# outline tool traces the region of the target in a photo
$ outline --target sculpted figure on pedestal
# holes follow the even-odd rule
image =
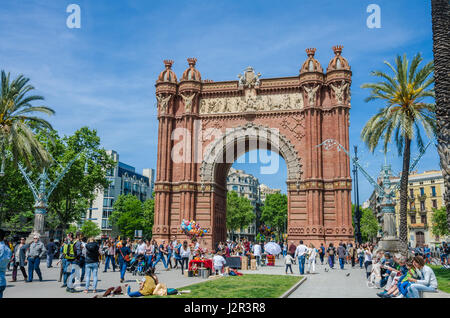
[[[156,97],[158,101],[161,113],[162,114],[166,112],[168,106],[169,100],[170,100],[172,96],[170,95],[164,98],[162,95],[156,95]]]
[[[330,86],[333,90],[335,94],[337,103],[340,104],[342,104],[344,100],[344,93],[348,86],[348,84],[343,81],[342,81],[340,86],[336,86],[332,84],[330,84]]]
[[[319,87],[319,85],[310,88],[306,86],[304,88],[307,93],[309,106],[314,106],[315,104],[316,93]]]
[[[191,112],[192,110],[193,102],[194,96],[195,98],[196,93],[193,93],[191,96],[187,96],[181,93],[180,92],[180,96],[182,96],[185,106],[185,111],[187,112]]]

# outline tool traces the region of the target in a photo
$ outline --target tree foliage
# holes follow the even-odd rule
[[[287,195],[279,193],[275,193],[273,194],[268,194],[262,207],[261,212],[261,219],[265,224],[270,226],[276,230],[280,237],[284,230],[287,223],[287,216],[288,204]]]
[[[85,237],[89,238],[98,236],[101,232],[101,230],[96,223],[92,222],[91,220],[86,220],[81,228],[81,231]]]
[[[433,209],[432,220],[432,232],[435,236],[444,237],[448,235],[450,235],[450,232],[447,225],[447,214],[446,207],[444,206],[439,209]]]
[[[378,232],[380,228],[380,226],[376,217],[372,210],[369,208],[364,209],[360,207],[361,215],[360,227],[361,235],[363,242],[369,242],[373,241],[373,239],[377,237]],[[355,206],[356,205],[352,204],[352,222],[354,228],[354,224]]]
[[[429,138],[433,137],[436,131],[435,110],[435,105],[426,101],[435,97],[432,87],[434,81],[433,74],[433,65],[432,61],[420,68],[420,64],[423,60],[420,54],[415,55],[410,65],[405,53],[403,57],[397,55],[395,67],[385,61],[386,65],[391,69],[393,75],[379,71],[375,71],[371,74],[380,79],[380,82],[364,84],[360,87],[372,89],[370,95],[365,101],[381,100],[386,105],[368,121],[361,132],[361,137],[372,153],[381,141],[384,151],[387,151],[388,144],[393,141],[397,148],[399,156],[403,155],[403,163],[400,184],[400,240],[403,246],[403,254],[407,254],[408,231],[407,226],[407,189],[410,164],[411,142],[415,140],[420,151],[424,150],[424,144],[421,133],[421,129],[425,131]]]
[[[143,230],[143,237],[150,238],[152,232],[154,213],[154,200],[150,199],[142,203],[136,196],[129,194],[127,195],[120,195],[113,205],[113,212],[110,217],[110,220],[113,226],[117,228],[122,236],[129,237],[134,237],[135,230]]]
[[[8,149],[12,155],[14,162],[22,161],[30,168],[35,164],[40,167],[46,166],[51,162],[51,158],[36,137],[33,130],[41,128],[45,128],[52,129],[50,123],[35,115],[38,113],[53,115],[54,111],[50,108],[45,106],[36,106],[31,103],[44,100],[43,96],[32,95],[34,87],[29,84],[29,79],[21,75],[11,81],[10,77],[10,73],[6,74],[3,70],[1,73],[0,98],[0,164],[5,165],[6,150]]]
[[[239,229],[243,229],[250,225],[255,219],[254,209],[249,199],[245,197],[240,197],[235,191],[231,191],[227,193],[227,205],[226,220],[227,230],[233,232]]]

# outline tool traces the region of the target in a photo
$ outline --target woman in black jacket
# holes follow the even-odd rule
[[[17,269],[19,266],[24,278],[27,282],[28,278],[25,268],[27,264],[26,255],[26,251],[28,247],[28,246],[25,242],[25,238],[21,238],[19,243],[15,246],[13,256],[13,263],[12,280],[9,282],[15,282],[17,278]]]
[[[92,272],[93,278],[93,292],[96,293],[97,291],[98,273],[100,254],[100,247],[96,241],[91,237],[86,245],[86,256],[85,260],[86,272],[86,281],[84,293],[89,293],[90,281],[90,277]]]

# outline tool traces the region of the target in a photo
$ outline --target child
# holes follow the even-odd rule
[[[131,292],[131,290],[130,286],[128,286],[127,293],[129,297],[139,297],[143,296],[152,295],[158,283],[158,279],[156,275],[154,273],[154,267],[151,267],[146,273],[146,275],[139,284],[139,291],[133,292]]]
[[[216,275],[221,274],[222,272],[223,267],[226,263],[226,261],[222,255],[221,251],[220,253],[219,251],[213,258],[213,263]]]
[[[290,270],[291,274],[293,274],[292,268],[291,266],[294,259],[289,253],[285,256],[285,262],[286,266],[285,271],[287,275],[288,273],[288,267]]]
[[[407,264],[408,271],[405,275],[400,278],[398,284],[398,288],[400,292],[403,297],[406,297],[407,293],[407,289],[411,284],[408,280],[408,278],[418,278],[418,274],[414,268],[414,267],[411,260]]]

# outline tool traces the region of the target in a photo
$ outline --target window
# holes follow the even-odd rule
[[[422,186],[420,189],[420,195],[423,196],[424,194],[424,189]]]
[[[423,185],[423,182],[418,183],[421,185]]]
[[[420,201],[420,207],[421,211],[425,211],[425,201]]]
[[[414,189],[410,189],[410,197],[414,197]]]
[[[415,214],[411,214],[410,216],[410,220],[411,224],[415,224],[416,222],[416,218]]]
[[[422,214],[421,217],[421,223],[422,223],[426,225],[427,223],[427,215],[426,214]]]
[[[234,186],[232,187],[233,191],[238,191],[238,187],[236,186]]]
[[[437,209],[437,200],[432,200],[432,204],[433,208]]]
[[[434,184],[435,182],[435,180],[431,180],[431,183]]]
[[[434,186],[431,187],[432,192],[432,196],[435,197],[436,197],[436,187]]]

